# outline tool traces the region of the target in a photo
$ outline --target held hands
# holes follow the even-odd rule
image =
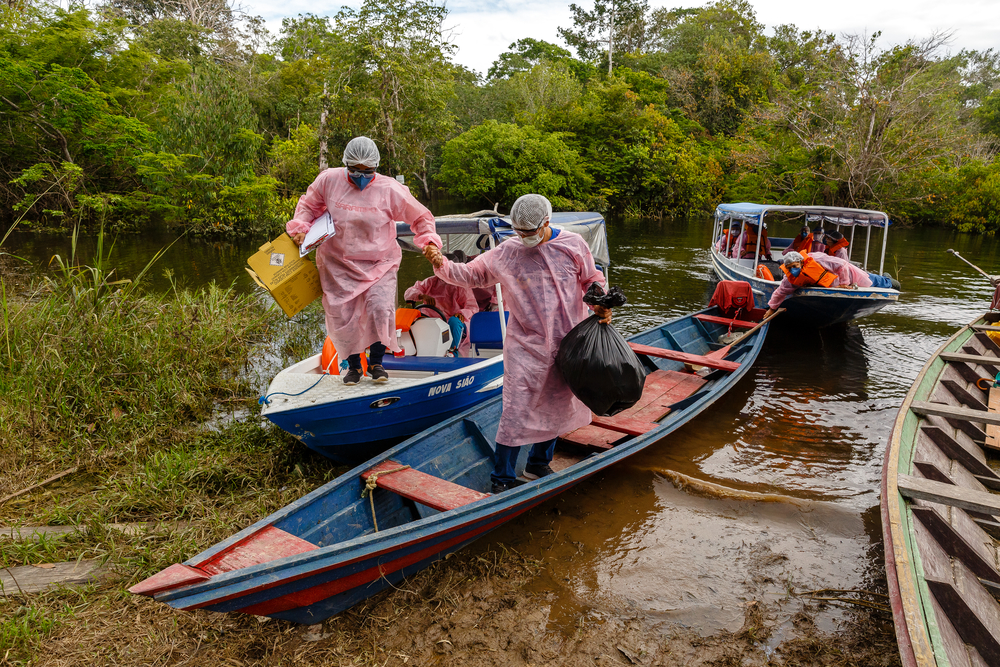
[[[304,242],[306,235],[305,233],[299,233],[297,234],[291,235],[291,238],[297,247],[301,247],[301,244]]]
[[[437,246],[433,244],[429,244],[423,248],[423,254],[431,263],[435,268],[440,268],[444,263],[444,257]]]
[[[600,318],[599,321],[602,324],[610,324],[612,319],[612,309],[601,306],[596,305],[592,307],[594,313]]]

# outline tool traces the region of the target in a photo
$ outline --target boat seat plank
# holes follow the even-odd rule
[[[1000,358],[996,357],[977,354],[963,353],[946,353],[940,353],[939,357],[944,361],[957,363],[962,362],[976,364],[1000,364]]]
[[[410,468],[378,476],[377,487],[393,492],[403,497],[443,512],[489,497],[490,494],[482,493],[429,474]],[[399,468],[402,464],[392,461],[385,461],[361,474],[362,479],[367,480],[372,473]]]
[[[609,430],[633,436],[637,436],[642,435],[658,427],[658,424],[651,422],[646,422],[617,415],[610,417],[592,416],[592,425]]]
[[[926,478],[930,480],[950,485],[955,485],[954,481],[932,463],[924,461],[914,461],[914,467]],[[967,514],[982,527],[982,522],[996,523],[995,517],[989,514],[966,510]],[[996,525],[1000,528],[1000,523]]]
[[[960,508],[992,515],[1000,514],[1000,497],[988,492],[976,491],[908,475],[899,475],[897,486],[901,494],[907,497]]]
[[[318,549],[316,545],[285,531],[270,525],[255,532],[224,550],[217,553],[207,560],[196,564],[195,567],[211,575],[237,570]]]
[[[997,366],[1000,366],[1000,357],[995,362],[989,361],[985,361],[977,362],[986,372],[995,377],[995,376],[1000,370]],[[967,345],[962,348],[963,352],[971,356],[982,356],[982,352],[971,345]],[[987,359],[992,359],[989,357],[984,357]]]
[[[910,408],[916,413],[927,416],[934,415],[959,419],[965,421],[1000,425],[1000,414],[992,414],[983,410],[977,410],[939,403],[933,403],[921,401],[913,401]]]
[[[975,331],[980,332],[1000,332],[1000,326],[984,325],[973,325],[972,327]]]
[[[700,314],[694,314],[693,319],[703,322],[712,323],[728,326],[732,326],[732,328],[751,329],[759,323],[742,320],[734,320],[730,318]]]
[[[923,426],[920,431],[937,445],[945,455],[961,464],[973,474],[985,477],[991,477],[1000,481],[995,472],[978,457],[942,430],[933,426]]]
[[[703,378],[686,373],[675,371],[658,370],[646,376],[642,397],[634,406],[612,417],[594,417],[595,421],[591,425],[583,427],[561,437],[561,439],[571,444],[599,450],[609,449],[629,435],[628,431],[613,428],[607,421],[621,420],[625,424],[644,423],[656,427],[656,422],[669,414],[671,405],[693,394],[707,382]]]
[[[985,403],[963,387],[957,381],[949,379],[945,379],[940,382],[959,402],[973,409],[986,411],[987,407]]]
[[[740,367],[739,363],[715,358],[645,345],[630,342],[629,345],[634,352],[652,357],[662,358],[724,371],[735,371]]]

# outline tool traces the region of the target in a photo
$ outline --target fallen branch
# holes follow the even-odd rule
[[[0,499],[0,505],[1,505],[8,501],[42,487],[52,482],[79,471],[79,466],[74,466],[36,484],[6,496]]]

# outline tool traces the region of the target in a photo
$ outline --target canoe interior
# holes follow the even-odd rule
[[[900,652],[904,665],[1000,665],[1000,501],[1000,476],[997,472],[997,443],[993,426],[975,418],[993,412],[1000,418],[1000,393],[995,393],[992,411],[988,392],[975,385],[980,378],[993,379],[1000,370],[1000,346],[975,327],[989,324],[983,317],[950,338],[925,365],[906,398],[895,423],[883,473],[883,517],[889,585]],[[917,498],[924,480],[939,484],[929,496]],[[981,411],[970,419],[930,412],[958,413],[960,409]],[[987,506],[968,505],[968,498],[986,502]]]
[[[634,336],[629,342],[656,348],[668,356],[684,353],[725,369],[696,366],[674,359],[639,355],[650,372],[642,400],[634,408],[567,435],[559,442],[553,465],[556,473],[496,495],[490,495],[496,433],[502,408],[499,396],[412,438],[361,465],[229,539],[132,587],[132,592],[147,594],[178,608],[244,612],[311,624],[338,612],[413,573],[596,472],[657,441],[705,409],[746,373],[762,346],[767,325],[724,349],[716,341],[729,330],[715,307],[691,316],[682,317]],[[522,447],[516,469],[522,473],[529,447]],[[366,478],[376,486],[366,494]],[[750,317],[759,320],[764,311],[756,310]]]

